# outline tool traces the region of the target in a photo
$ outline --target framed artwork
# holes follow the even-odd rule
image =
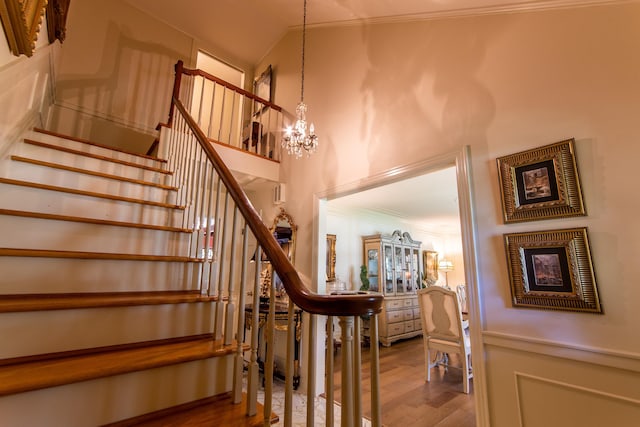
[[[336,278],[335,274],[336,256],[336,234],[327,234],[326,237],[326,271],[327,281],[334,281]]]
[[[511,288],[513,306],[558,310],[602,313],[591,258],[586,227],[546,231],[504,234],[504,236]]]
[[[66,37],[66,23],[70,2],[70,0],[49,0],[47,7],[47,21],[48,39],[51,44],[57,40],[58,40],[62,43]]]
[[[582,197],[575,157],[574,139],[569,139],[542,147],[498,158],[497,162],[504,219],[505,223],[573,216],[581,216],[586,215]]]
[[[24,54],[29,57],[33,55],[39,31],[43,21],[47,4],[47,0],[0,0],[0,17],[7,39],[9,47],[13,55],[18,56]]]
[[[253,87],[254,96],[255,95],[264,100],[271,103],[271,90],[272,72],[272,68],[270,64],[265,71],[261,73],[261,75],[254,80]],[[265,105],[256,101],[254,107],[254,112],[258,113],[262,111],[262,109],[266,107]]]
[[[438,278],[438,252],[429,250],[423,250],[423,257],[424,281],[426,286],[432,286],[437,282]]]

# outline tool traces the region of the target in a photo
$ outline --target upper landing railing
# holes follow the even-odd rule
[[[176,78],[174,86],[173,97],[180,100],[208,139],[215,142],[224,144],[271,159],[279,160],[279,151],[276,143],[278,134],[283,127],[284,118],[282,108],[247,91],[201,70],[184,68],[182,60],[176,64]],[[172,103],[169,115],[169,127],[173,119],[174,108]]]

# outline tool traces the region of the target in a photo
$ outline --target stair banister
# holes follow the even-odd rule
[[[188,113],[181,101],[174,99],[175,105],[183,116],[200,145],[212,162],[229,194],[236,204],[238,208],[281,280],[289,298],[300,308],[309,313],[325,315],[346,316],[374,315],[381,311],[382,296],[374,293],[365,293],[334,295],[322,295],[311,292],[302,281],[280,246],[264,223],[244,192],[202,131]]]
[[[182,79],[180,75],[202,76],[223,84],[224,90],[229,90],[270,107],[266,117],[263,113],[258,120],[268,119],[272,110],[282,114],[280,108],[199,70],[185,70],[180,62],[176,67],[176,80],[170,122],[173,128],[172,143],[168,150],[179,158],[174,161],[181,183],[184,199],[190,213],[185,216],[185,227],[193,221],[196,250],[199,243],[201,230],[197,226],[207,206],[207,218],[215,205],[214,225],[210,219],[204,229],[207,237],[212,225],[214,230],[213,255],[202,271],[202,275],[208,274],[209,278],[202,283],[202,291],[217,298],[215,329],[216,336],[224,331],[223,337],[228,343],[233,313],[222,316],[222,304],[228,304],[227,310],[237,309],[238,321],[237,339],[241,341],[241,323],[244,307],[245,279],[241,279],[239,293],[242,297],[235,301],[233,264],[242,265],[240,275],[245,278],[247,259],[246,240],[249,229],[257,243],[255,254],[256,266],[253,293],[253,307],[259,307],[261,261],[263,252],[272,266],[271,295],[275,294],[273,275],[277,274],[289,298],[289,318],[287,338],[287,357],[285,363],[285,426],[290,426],[292,421],[293,365],[293,305],[308,313],[308,324],[306,330],[310,332],[306,354],[307,362],[307,424],[314,425],[316,326],[319,315],[328,316],[330,323],[336,315],[342,324],[343,378],[342,427],[359,425],[362,418],[360,399],[360,335],[359,330],[360,316],[371,316],[370,341],[377,344],[377,315],[381,310],[383,295],[361,292],[326,295],[317,294],[308,289],[241,187],[222,160],[208,137],[190,113],[180,97],[192,106],[193,79]],[[255,415],[258,381],[257,345],[259,310],[254,310],[251,323],[250,356],[248,368],[247,415]],[[274,340],[275,299],[271,298],[267,315],[266,347],[264,420],[270,419]],[[381,426],[381,420],[378,381],[379,369],[377,345],[371,345],[372,407],[372,426]],[[234,262],[238,213],[243,221],[244,237],[240,263]],[[240,351],[235,358],[235,376],[242,372],[243,357]],[[333,376],[332,353],[327,353],[326,376]],[[328,404],[326,425],[332,425],[333,407]],[[234,378],[234,403],[239,401],[238,378]],[[229,207],[233,213],[232,230],[227,230]],[[211,174],[210,185],[204,185],[210,170]],[[205,258],[208,258],[208,242],[204,246]],[[327,337],[332,342],[333,336],[329,327]],[[331,381],[327,381],[327,387],[331,387]],[[229,231],[232,239],[226,238]],[[327,390],[328,398],[333,394]]]

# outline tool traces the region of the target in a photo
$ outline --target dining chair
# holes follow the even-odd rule
[[[467,302],[467,298],[466,285],[464,284],[459,284],[456,288],[456,292],[458,296],[462,313],[467,313],[468,311]]]
[[[471,365],[471,350],[468,329],[463,321],[457,292],[436,286],[417,290],[419,302],[425,352],[426,381],[430,382],[432,368],[440,366],[450,367],[448,353],[459,353],[462,364],[461,368],[463,375],[463,393],[469,393],[469,381],[473,376]]]

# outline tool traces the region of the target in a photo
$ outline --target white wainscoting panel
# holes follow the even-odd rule
[[[627,427],[640,427],[640,355],[615,350],[573,345],[490,332],[484,332],[483,337],[485,347],[490,425],[494,427],[600,427],[604,426]]]

